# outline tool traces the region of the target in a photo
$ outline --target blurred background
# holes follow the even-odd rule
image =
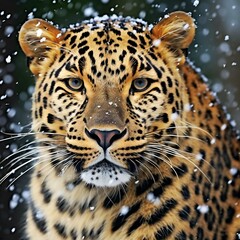
[[[105,14],[110,15],[114,14],[141,18],[150,23],[156,22],[167,13],[178,10],[189,11],[196,20],[197,30],[195,39],[189,50],[189,57],[208,79],[210,87],[215,91],[230,115],[232,124],[240,128],[240,112],[239,108],[240,98],[240,0],[188,0],[184,1],[176,0],[120,0],[64,0],[54,0],[50,1],[42,0],[35,1],[29,0],[0,0],[0,127],[1,131],[0,136],[0,240],[16,240],[21,239],[20,235],[25,223],[23,218],[27,200],[29,195],[28,190],[28,175],[29,164],[9,176],[5,181],[1,181],[14,167],[9,164],[11,160],[18,159],[20,164],[24,163],[26,159],[21,158],[21,147],[33,139],[24,136],[24,132],[30,132],[31,104],[31,97],[34,87],[34,79],[27,67],[25,56],[20,49],[17,39],[19,30],[22,24],[27,20],[34,17],[46,19],[58,24],[59,28],[96,16]],[[10,154],[15,156],[7,158]]]

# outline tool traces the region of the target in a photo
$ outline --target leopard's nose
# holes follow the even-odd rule
[[[113,142],[121,138],[126,134],[127,130],[125,128],[121,133],[119,130],[115,129],[106,131],[107,130],[93,129],[90,131],[87,129],[84,130],[89,138],[96,140],[100,147],[101,146],[105,152],[107,148],[112,145]]]

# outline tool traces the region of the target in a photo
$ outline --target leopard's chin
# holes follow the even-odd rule
[[[131,176],[129,172],[125,169],[114,164],[105,159],[88,168],[83,170],[80,176],[82,180],[88,184],[94,185],[97,187],[115,187],[120,185],[125,184],[130,180]]]

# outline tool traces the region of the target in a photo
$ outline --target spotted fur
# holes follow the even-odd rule
[[[27,214],[26,234],[29,239],[40,240],[60,239],[75,240],[85,239],[110,240],[155,240],[166,239],[183,240],[188,239],[235,240],[240,238],[240,138],[230,124],[216,97],[208,88],[201,75],[185,58],[185,53],[194,36],[195,27],[192,18],[183,12],[174,12],[152,27],[143,21],[130,18],[114,17],[97,18],[83,22],[63,32],[43,20],[37,19],[30,20],[22,26],[19,37],[20,44],[30,62],[29,66],[36,79],[36,88],[33,96],[32,125],[38,144],[38,154],[30,184],[31,200]]]

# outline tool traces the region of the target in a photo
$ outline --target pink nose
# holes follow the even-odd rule
[[[108,131],[96,129],[91,129],[93,130],[89,131],[86,129],[85,130],[87,136],[95,140],[99,145],[100,146],[105,150],[115,141],[123,137],[126,133],[126,128],[124,131],[120,132],[120,131],[115,129],[113,130]]]

